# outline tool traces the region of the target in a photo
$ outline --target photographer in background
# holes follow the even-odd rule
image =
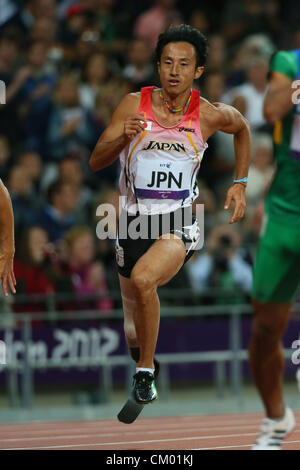
[[[205,290],[209,288],[227,289],[233,291],[237,289],[241,291],[245,294],[249,294],[252,284],[252,267],[250,262],[247,258],[246,253],[242,251],[241,246],[242,239],[240,233],[235,230],[231,225],[224,224],[213,228],[210,232],[208,237],[206,251],[197,255],[187,267],[192,287],[195,293],[205,293]],[[218,298],[218,303],[233,302],[231,298],[227,297],[225,302],[220,298]]]

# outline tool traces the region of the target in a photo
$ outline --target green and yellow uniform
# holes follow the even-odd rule
[[[260,301],[271,303],[292,302],[297,294],[300,283],[300,104],[296,104],[282,120],[276,123],[274,130],[274,153],[277,169],[271,186],[266,199],[266,217],[263,232],[258,249],[254,269],[254,275],[252,297]],[[270,71],[283,73],[293,81],[300,79],[300,50],[293,51],[279,51],[272,59]]]

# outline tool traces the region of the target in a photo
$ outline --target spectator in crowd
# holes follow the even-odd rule
[[[6,102],[5,106],[0,105],[0,134],[6,136],[12,142],[19,142],[20,138],[20,123],[17,117],[17,111],[19,104],[18,93],[24,81],[29,74],[28,69],[22,67],[17,71],[17,67],[20,57],[19,37],[15,32],[4,30],[0,36],[0,80],[4,82],[6,87]],[[14,122],[13,126],[10,124]]]
[[[109,68],[107,62],[107,57],[102,54],[102,65],[104,72],[100,82],[98,79],[98,89],[96,97],[96,107],[95,114],[100,127],[106,127],[110,121],[113,111],[124,95],[130,91],[130,88],[128,83],[114,76],[110,73]]]
[[[117,221],[119,217],[120,193],[116,186],[106,186],[101,192],[95,196],[93,214],[94,218],[94,222],[93,224],[96,228],[97,239],[96,244],[97,257],[105,264],[110,282],[112,281],[114,289],[118,289],[118,280],[115,261],[115,244],[117,229]],[[102,221],[103,212],[99,213],[99,209],[108,203],[112,209],[105,216],[105,221],[107,225],[105,228],[106,236],[104,237],[100,236],[98,229],[99,228],[98,223]],[[103,228],[103,224],[101,224],[101,231]]]
[[[246,191],[248,214],[251,216],[260,200],[264,197],[271,182],[275,169],[273,163],[273,147],[272,138],[267,134],[254,134],[252,142],[252,161],[249,168],[248,178],[249,178]]]
[[[197,8],[192,11],[189,17],[189,19],[188,24],[197,29],[203,34],[206,36],[208,36],[210,32],[211,27],[210,22],[206,13],[202,10]]]
[[[275,47],[273,43],[266,34],[255,34],[246,38],[235,50],[235,52],[229,61],[229,67],[226,67],[227,71],[226,83],[227,87],[232,88],[244,84],[247,80],[247,70],[250,62],[255,58],[260,58],[265,59],[266,62],[269,62],[271,56],[275,51]]]
[[[18,160],[18,163],[25,168],[26,171],[30,178],[35,195],[38,199],[40,192],[40,185],[42,170],[42,161],[41,157],[38,153],[30,151],[26,151],[21,153]]]
[[[123,54],[126,50],[127,44],[123,37],[123,39],[117,37],[118,11],[114,9],[115,4],[115,0],[98,0],[96,4],[97,5],[96,10],[93,7],[92,12],[94,15],[96,12],[96,24],[97,28],[100,32],[102,43],[102,51],[108,55],[112,54],[117,55]],[[91,5],[89,9],[91,12]]]
[[[197,204],[203,204],[204,214],[204,227],[205,233],[210,230],[213,226],[215,222],[215,218],[217,214],[217,201],[213,192],[207,185],[204,180],[199,180],[198,183],[199,195],[196,201]]]
[[[247,82],[240,86],[231,90],[230,95],[232,100],[231,104],[239,110],[246,118],[249,122],[252,130],[260,130],[266,127],[266,121],[263,115],[263,103],[267,88],[268,61],[262,57],[255,56],[250,59],[247,65]]]
[[[47,49],[44,43],[40,41],[35,41],[30,44],[27,55],[27,70],[29,73],[20,90],[21,98],[21,104],[19,109],[19,113],[22,123],[23,139],[27,148],[39,152],[43,157],[46,153],[46,139],[48,123],[51,109],[51,96],[56,82],[56,78],[53,72],[48,71],[47,66]]]
[[[209,43],[210,51],[207,62],[207,71],[222,74],[223,74],[227,71],[228,67],[226,51],[226,43],[224,38],[219,34],[213,34],[209,36]]]
[[[101,38],[100,34],[95,25],[90,25],[92,26],[87,27],[77,40],[75,46],[65,51],[69,61],[69,65],[74,72],[77,76],[81,76],[83,70],[85,70],[87,63],[89,59],[92,54],[102,53],[102,45]]]
[[[75,216],[74,214],[78,203],[79,193],[77,186],[69,183],[63,183],[58,180],[49,186],[48,190],[47,205],[42,208],[42,209],[36,217],[35,223],[43,228],[47,233],[51,242],[54,243],[62,239],[64,235],[75,223]]]
[[[96,98],[101,89],[101,87],[105,86],[110,75],[108,68],[108,64],[107,59],[105,55],[101,53],[96,53],[91,55],[88,60],[84,71],[83,82],[80,86],[79,90],[79,94],[80,104],[84,107],[91,110],[95,109]]]
[[[245,67],[247,64],[249,59],[256,56],[263,57],[267,60],[275,52],[275,48],[273,43],[269,36],[261,33],[262,34],[254,34],[247,37],[243,42],[237,53],[237,57],[239,58],[241,67]]]
[[[216,70],[212,70],[212,71],[207,73],[204,84],[204,95],[209,101],[213,102],[219,102],[222,98],[224,94],[225,90],[225,79],[224,74]]]
[[[94,213],[98,216],[99,211],[100,217],[104,216],[107,226],[105,231],[109,239],[116,239],[117,229],[117,223],[119,216],[119,211],[121,202],[119,190],[115,187],[106,186],[95,199],[95,209]],[[107,215],[104,215],[98,208],[106,206],[106,205],[110,206],[111,210],[109,210]]]
[[[59,23],[61,23],[65,17],[70,7],[75,6],[81,4],[75,0],[62,0],[61,2],[60,0],[57,10],[57,16],[59,20]],[[98,0],[92,0],[92,3],[96,2]],[[89,2],[86,0],[85,3],[86,4]]]
[[[57,17],[57,0],[28,0],[20,12],[19,21],[25,30],[29,32],[34,25],[37,20],[41,19],[48,19],[52,21],[55,21]]]
[[[50,49],[56,45],[57,22],[46,18],[41,18],[35,22],[30,32],[30,37],[31,41],[43,42],[47,48],[49,53]]]
[[[55,268],[50,255],[52,248],[49,242],[47,232],[39,226],[33,226],[23,231],[21,241],[17,246],[17,251],[14,266],[15,275],[18,287],[18,294],[30,296],[39,295],[49,295],[55,293],[55,286],[53,280],[55,277]],[[46,302],[39,300],[37,303],[32,300],[29,302],[15,301],[14,308],[15,312],[42,312],[47,311]],[[38,322],[40,325],[42,322]]]
[[[244,38],[252,34],[263,32],[267,32],[274,37],[279,34],[282,29],[279,14],[280,16],[280,11],[278,7],[278,0],[268,0],[263,2],[259,0],[244,0],[242,1],[230,0],[226,2],[224,17],[224,35],[230,44],[236,44]]]
[[[78,189],[79,193],[79,199],[77,205],[77,212],[81,212],[81,216],[83,217],[87,216],[86,212],[90,212],[88,205],[89,205],[93,198],[93,193],[89,186],[86,183],[86,176],[82,162],[75,158],[71,157],[67,157],[60,161],[59,163],[48,166],[42,177],[41,186],[43,193],[47,193],[48,186],[56,180],[60,180],[61,182],[75,185]]]
[[[45,18],[53,20],[56,18],[56,0],[28,0],[24,1],[8,0],[2,0],[1,3],[0,28],[14,27],[20,30],[23,35],[27,36],[37,20],[41,18]]]
[[[84,224],[88,223],[92,216],[92,210],[93,194],[89,187],[84,184],[85,178],[82,163],[77,159],[72,158],[68,158],[61,161],[58,166],[58,177],[62,183],[72,184],[77,187],[79,196],[76,208],[74,214],[76,225]]]
[[[39,222],[48,234],[49,240],[60,246],[66,232],[75,225],[97,226],[96,205],[107,201],[117,207],[119,194],[115,187],[119,169],[119,162],[93,175],[87,166],[89,153],[104,128],[110,120],[114,109],[125,94],[147,84],[159,85],[156,79],[156,64],[152,63],[154,45],[159,34],[171,23],[182,22],[181,13],[190,24],[209,36],[210,52],[205,73],[195,85],[209,101],[233,103],[250,121],[253,132],[253,160],[250,167],[247,191],[248,207],[244,223],[238,227],[242,238],[244,228],[247,234],[243,241],[252,244],[251,253],[255,254],[255,247],[263,215],[262,197],[272,174],[271,149],[261,109],[266,87],[266,64],[277,45],[284,49],[300,47],[299,20],[300,8],[297,2],[290,0],[225,0],[215,0],[199,5],[199,1],[179,2],[175,0],[126,0],[2,0],[0,8],[0,79],[6,83],[6,104],[0,107],[0,176],[8,186],[15,212],[16,235],[22,235],[27,226]],[[201,165],[199,186],[200,194],[199,202],[205,204],[205,230],[213,233],[218,211],[224,201],[225,188],[232,182],[234,163],[233,138],[225,133],[216,133],[209,141],[209,146]],[[215,256],[208,251],[195,255],[195,264],[202,255],[206,285],[230,284],[227,276],[230,272],[232,285],[236,275],[231,261],[245,273],[245,265],[234,256],[241,253],[240,246],[231,259],[222,241],[222,249],[228,258],[225,273],[206,268]],[[108,287],[119,288],[114,262],[114,239],[96,241],[92,262],[98,258],[106,268]],[[66,287],[58,287],[64,291],[70,289],[65,277]],[[177,284],[186,282],[180,277]]]
[[[123,70],[123,77],[128,80],[134,84],[137,90],[146,85],[150,86],[154,79],[154,66],[152,60],[152,53],[148,43],[146,39],[140,38],[136,38],[131,41],[128,46],[127,57],[127,64]]]
[[[19,45],[18,36],[13,31],[4,31],[0,37],[0,73],[3,78],[6,77],[8,78],[10,74],[14,71],[18,57],[19,49]]]
[[[241,247],[242,238],[240,233],[230,225],[220,224],[212,229],[208,236],[206,252],[197,254],[192,263],[187,268],[190,276],[190,280],[193,288],[196,293],[202,293],[206,288],[229,289],[233,290],[238,289],[249,295],[252,284],[252,267]]]
[[[90,111],[80,106],[79,99],[79,84],[77,78],[71,74],[67,74],[60,77],[54,95],[54,106],[49,120],[48,135],[48,149],[50,161],[58,161],[68,156],[76,157],[82,160],[86,160],[90,150],[94,144],[97,137],[96,130],[96,124]]]
[[[38,203],[36,198],[34,195],[32,185],[32,181],[29,173],[24,166],[20,164],[16,164],[10,169],[7,182],[7,187],[11,196],[14,214],[16,239],[28,225],[32,224],[38,209]]]
[[[74,46],[76,42],[80,37],[89,24],[87,11],[83,4],[78,3],[76,4],[70,4],[68,8],[64,11],[64,16],[59,24],[58,38],[66,47],[70,47]]]
[[[46,18],[41,18],[36,21],[33,26],[30,32],[30,37],[32,41],[39,41],[44,43],[46,47],[47,51],[47,63],[50,68],[56,73],[63,67],[64,51],[63,45],[57,40],[58,32],[57,33],[58,27],[57,23],[53,20]]]
[[[134,27],[134,36],[148,40],[152,51],[154,51],[159,34],[169,27],[172,23],[174,27],[178,22],[182,23],[179,11],[176,8],[176,0],[155,0],[154,5],[147,11],[139,16]]]
[[[111,311],[114,305],[109,297],[107,285],[105,269],[104,265],[98,261],[94,261],[95,255],[95,243],[92,231],[87,227],[83,226],[74,228],[65,235],[65,239],[67,243],[68,253],[68,265],[66,271],[71,278],[74,293],[84,295],[100,295],[99,300],[77,299],[74,303],[73,307],[77,309],[96,309],[102,311]]]

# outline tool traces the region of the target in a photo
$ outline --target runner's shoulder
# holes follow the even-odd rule
[[[274,72],[278,72],[285,75],[292,80],[296,78],[297,71],[298,67],[298,61],[297,57],[293,51],[288,51],[280,50],[275,53],[272,58],[270,62],[270,70],[271,74]]]
[[[220,102],[216,102],[212,103],[205,99],[201,97],[200,100],[199,112],[200,114],[200,121],[204,119],[207,123],[212,124],[224,123],[224,121],[230,121],[235,113],[236,114],[237,110],[231,106],[227,104]]]
[[[119,103],[116,109],[115,113],[118,117],[122,117],[123,119],[134,115],[137,114],[141,98],[141,92],[135,92],[133,93],[129,93],[124,96]]]

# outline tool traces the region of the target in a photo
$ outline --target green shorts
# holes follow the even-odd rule
[[[270,303],[280,303],[293,302],[298,293],[300,282],[300,226],[285,225],[266,216],[265,223],[264,232],[259,242],[254,268],[253,279],[252,297],[258,301]]]

